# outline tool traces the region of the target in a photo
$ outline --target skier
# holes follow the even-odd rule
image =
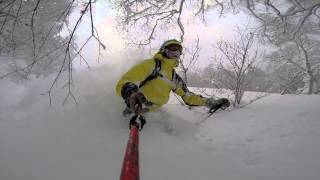
[[[172,91],[182,97],[183,101],[190,106],[206,106],[211,109],[218,108],[227,108],[230,104],[229,100],[225,98],[216,99],[212,98],[206,98],[189,91],[185,83],[179,75],[175,72],[175,68],[179,65],[179,59],[182,53],[182,46],[180,42],[174,39],[172,39],[164,42],[157,53],[150,59],[145,60],[136,65],[123,75],[116,85],[116,93],[123,98],[127,106],[123,113],[126,114],[134,113],[136,116],[149,111],[154,111],[163,105],[166,104],[169,99],[170,92]]]

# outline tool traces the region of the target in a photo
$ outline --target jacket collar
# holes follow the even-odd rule
[[[170,59],[165,57],[159,52],[155,54],[153,58],[156,59],[161,60],[164,64],[168,66],[173,67],[173,68],[178,66],[178,61],[175,59]]]

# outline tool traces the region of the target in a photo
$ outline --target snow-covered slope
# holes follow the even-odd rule
[[[290,96],[270,95],[242,108],[233,110],[229,112],[219,112],[200,125],[195,125],[206,116],[203,108],[190,110],[183,106],[172,103],[168,104],[158,112],[146,114],[147,123],[144,130],[140,134],[140,151],[141,179],[150,180],[234,180],[274,179],[289,180],[318,180],[320,176],[319,170],[320,166],[320,146],[318,142],[320,137],[320,96]],[[127,123],[128,119],[121,116],[123,105],[121,98],[115,96],[114,85],[120,74],[113,68],[103,67],[84,73],[76,73],[75,78],[77,88],[74,92],[80,105],[74,106],[71,101],[64,107],[60,106],[66,94],[53,94],[54,102],[52,107],[48,107],[48,98],[39,94],[45,92],[50,84],[52,77],[41,82],[34,82],[28,86],[21,86],[9,84],[5,81],[1,81],[1,93],[0,98],[6,100],[0,102],[0,180],[7,180],[113,180],[119,178],[122,160],[129,132]],[[56,87],[60,89],[63,83]]]
[[[224,179],[266,179],[297,180],[302,179],[315,180],[320,178],[320,157],[318,154],[320,151],[320,144],[318,143],[320,136],[320,114],[319,110],[320,104],[320,96],[291,96],[271,95],[252,104],[242,109],[238,109],[228,113],[220,113],[215,116],[215,120],[207,122],[203,127],[199,136],[202,137],[203,142],[208,144],[208,148],[212,149],[212,154],[217,156],[222,159],[225,164],[219,166],[221,171],[228,169],[231,173],[223,173]]]

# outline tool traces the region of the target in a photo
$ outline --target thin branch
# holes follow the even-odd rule
[[[55,52],[61,48],[65,45],[67,45],[67,43],[65,43],[55,49],[47,53],[36,59],[36,61],[34,61],[24,67],[20,69],[17,69],[13,71],[7,73],[1,76],[0,75],[0,79],[3,79],[11,75],[19,72],[20,71],[25,71],[25,70],[30,68],[30,67],[34,66],[34,64],[46,57]]]
[[[304,24],[308,18],[308,17],[312,15],[312,12],[320,7],[320,3],[318,4],[316,4],[309,9],[306,14],[303,18],[298,25],[297,29],[294,31],[293,36],[294,38],[296,35],[301,29]]]
[[[36,51],[35,37],[34,28],[34,17],[39,6],[41,0],[37,0],[36,6],[34,7],[33,12],[31,18],[31,22],[30,27],[32,32],[32,36],[33,50],[33,56],[35,62],[36,53],[35,51]]]
[[[271,7],[276,13],[279,17],[281,14],[280,10],[275,7],[270,1],[271,0],[266,0],[266,2],[265,2],[267,6]]]
[[[11,5],[10,9],[9,9],[8,13],[6,13],[5,19],[3,23],[2,24],[1,28],[0,29],[0,34],[1,34],[4,27],[8,20],[8,17],[12,15],[10,14],[13,8],[14,2],[17,0],[13,0],[12,3],[9,3],[8,6]],[[1,9],[0,11],[1,13]]]
[[[180,39],[182,43],[184,39],[185,30],[184,32],[184,27],[181,21],[181,16],[185,0],[181,0],[179,8],[179,14],[177,22],[181,32],[181,34]]]

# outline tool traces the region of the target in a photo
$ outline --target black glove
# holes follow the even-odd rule
[[[142,104],[146,102],[146,100],[143,94],[139,91],[132,93],[128,99],[128,101],[127,99],[130,108],[134,113],[138,115],[142,113]]]
[[[141,114],[142,112],[142,104],[145,103],[146,103],[146,99],[144,95],[141,93],[136,85],[132,83],[126,83],[122,88],[121,94],[125,101],[128,107],[136,114]]]
[[[230,103],[228,99],[226,98],[221,98],[216,100],[212,98],[208,98],[206,102],[206,105],[210,110],[222,108],[223,109],[225,109],[230,106]]]

